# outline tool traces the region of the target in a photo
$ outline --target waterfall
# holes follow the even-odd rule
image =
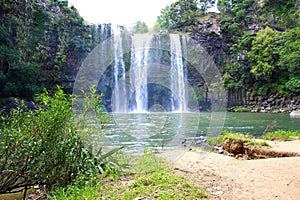
[[[140,113],[145,112],[149,112],[153,106],[161,106],[162,110],[170,112],[184,112],[188,111],[187,73],[186,61],[184,60],[187,50],[187,40],[185,36],[174,34],[133,34],[129,41],[123,28],[119,26],[107,25],[103,25],[100,30],[102,35],[102,41],[109,37],[113,37],[113,42],[102,48],[102,52],[106,50],[112,52],[112,62],[101,76],[98,87],[99,91],[105,94],[103,101],[106,107],[109,112],[135,112]],[[109,56],[104,53],[100,56]],[[127,49],[123,45],[126,44]]]
[[[127,112],[127,108],[124,97],[128,96],[127,95],[126,93],[125,76],[125,64],[123,54],[123,45],[122,47],[124,37],[122,28],[118,26],[112,26],[112,35],[114,36],[113,47],[114,57],[113,78],[114,86],[115,84],[112,100],[113,98],[112,105],[113,112]]]
[[[131,52],[131,67],[130,65],[131,71],[130,76],[131,92],[134,96],[133,102],[131,106],[130,111],[135,112],[148,112],[148,88],[147,84],[148,70],[148,65],[150,61],[149,54],[150,47],[151,41],[153,36],[149,34],[135,34],[132,41]]]
[[[188,110],[187,106],[188,102],[188,94],[186,91],[186,84],[187,80],[186,71],[184,64],[184,59],[183,61],[185,51],[186,49],[186,39],[183,35],[181,39],[180,36],[175,34],[171,34],[170,36],[171,50],[171,65],[173,69],[171,73],[171,84],[170,82],[172,93],[172,99],[176,99],[177,100],[177,104],[173,103],[172,107],[172,111],[183,112],[189,111]]]

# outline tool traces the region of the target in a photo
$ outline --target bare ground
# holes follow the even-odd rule
[[[240,160],[227,156],[210,152],[196,151],[186,151],[184,152],[177,152],[172,155],[168,154],[166,156],[170,161],[173,166],[173,173],[180,174],[186,176],[191,182],[204,188],[211,199],[226,199],[231,200],[244,199],[242,200],[251,199],[268,200],[273,199],[300,200],[300,157],[279,158],[275,158],[255,160]],[[300,152],[300,140],[285,142],[268,142],[272,147],[273,150],[294,152]]]

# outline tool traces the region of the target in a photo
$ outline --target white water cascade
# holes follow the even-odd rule
[[[186,39],[184,36],[180,37],[181,36],[175,34],[171,34],[170,36],[171,50],[171,65],[173,69],[171,72],[171,82],[170,84],[172,92],[173,99],[177,99],[177,106],[173,103],[172,107],[172,111],[180,112],[184,112],[188,111],[188,95],[186,91],[187,86],[186,85],[187,79],[186,74],[186,70],[184,67],[184,61],[186,46]]]
[[[123,30],[118,26],[112,26],[112,34],[114,35],[113,48],[112,47],[114,54],[114,68],[113,66],[114,71],[113,76],[113,80],[115,84],[115,86],[112,99],[113,99],[112,103],[112,107],[114,112],[127,112],[127,107],[125,102],[124,101],[124,97],[128,96],[127,95],[126,86],[124,81],[125,79],[125,64],[123,54],[123,45],[122,47],[124,37]]]
[[[165,112],[189,112],[187,84],[187,70],[185,58],[186,56],[187,40],[185,36],[174,34],[136,34],[132,35],[129,41],[123,27],[110,25],[101,26],[101,32],[103,37],[113,37],[113,42],[106,48],[112,50],[113,61],[106,72],[102,76],[100,80],[99,90],[106,95],[108,95],[104,101],[108,111],[117,113],[132,112],[140,113],[149,112],[153,106],[161,106]],[[156,81],[158,77],[163,77]],[[123,46],[126,44],[128,49]],[[105,56],[105,53],[101,55]]]
[[[149,57],[149,53],[152,37],[152,35],[144,34],[135,34],[132,41],[131,52],[131,74],[130,72],[131,93],[134,97],[133,105],[130,106],[130,111],[135,112],[148,112],[148,89],[147,85],[148,81],[147,82],[148,72],[148,65],[151,59]]]

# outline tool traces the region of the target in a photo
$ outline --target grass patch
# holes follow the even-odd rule
[[[130,158],[130,166],[117,180],[113,180],[102,177],[95,177],[89,180],[84,184],[81,183],[59,188],[51,193],[51,199],[55,200],[76,199],[89,199],[126,200],[138,198],[145,199],[191,199],[206,199],[206,196],[202,189],[191,184],[182,176],[176,175],[170,172],[170,167],[161,159],[151,153],[147,153],[142,156],[137,158]]]
[[[208,139],[207,140],[209,145],[214,146],[220,146],[222,144],[223,140],[223,136],[221,134],[220,136],[211,138],[212,137],[208,137]]]
[[[300,131],[289,131],[281,130],[277,130],[277,131],[265,133],[261,138],[265,140],[270,140],[275,141],[273,140],[289,141],[297,139],[300,139]]]
[[[159,199],[193,199],[206,198],[202,190],[192,185],[186,181],[184,177],[173,174],[167,171],[161,170],[155,172],[151,174],[144,175],[135,180],[132,185],[130,190],[124,193],[123,199],[134,199],[140,197],[143,199],[154,199],[152,198]]]
[[[208,138],[208,143],[213,146],[220,146],[225,139],[230,139],[243,142],[246,145],[252,145],[257,146],[270,147],[270,145],[265,141],[257,141],[253,140],[253,136],[249,134],[240,134],[224,131],[223,131],[221,135],[219,137],[213,138]]]
[[[272,147],[265,141],[255,141],[251,140],[251,141],[245,143],[245,145],[262,146],[260,147]]]
[[[234,107],[230,109],[229,110],[229,111],[236,112],[250,112],[251,110],[251,108],[245,107],[238,106]]]
[[[223,131],[221,135],[217,137],[213,138],[208,138],[208,142],[210,145],[219,146],[222,144],[223,140],[228,139],[230,139],[238,141],[247,142],[253,141],[252,139],[252,135],[248,134],[240,134],[224,131]]]

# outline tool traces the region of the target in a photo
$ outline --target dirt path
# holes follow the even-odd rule
[[[280,158],[276,158],[257,160],[238,160],[234,158],[214,153],[205,153],[200,151],[196,152],[189,152],[187,151],[180,154],[176,153],[177,159],[172,161],[172,165],[174,166],[174,173],[184,175],[192,182],[206,189],[208,194],[211,199],[226,199],[230,200],[243,199],[260,199],[258,200],[267,199],[265,200],[275,199],[300,200],[300,157]],[[287,142],[278,142],[274,143],[270,142],[274,150],[278,150],[296,152],[300,152],[300,140]]]

